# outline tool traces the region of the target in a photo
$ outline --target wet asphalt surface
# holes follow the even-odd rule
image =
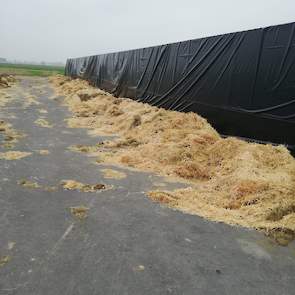
[[[64,119],[71,115],[58,101],[47,99],[53,95],[53,90],[46,79],[36,78],[22,78],[19,92],[9,90],[16,99],[0,110],[0,118],[10,122],[15,129],[26,134],[25,138],[20,139],[13,150],[33,152],[31,156],[15,161],[0,160],[0,256],[10,256],[11,260],[0,268],[0,294],[40,295],[149,294],[295,294],[295,247],[294,242],[287,247],[278,246],[268,239],[262,233],[212,222],[200,218],[167,208],[151,201],[144,193],[154,188],[154,182],[166,182],[162,178],[155,175],[116,167],[111,169],[126,172],[127,178],[119,180],[113,179],[105,179],[100,169],[112,167],[107,165],[96,165],[93,158],[68,150],[69,145],[81,144],[92,145],[105,137],[89,137],[85,129],[68,129]],[[71,179],[85,183],[102,183],[112,185],[112,189],[95,193],[86,193],[75,191],[66,191],[59,187],[57,191],[52,192],[22,187],[16,183],[21,179],[36,181],[42,185],[57,185],[63,179]],[[87,219],[79,220],[70,213],[69,207],[82,205],[90,208]],[[23,109],[24,93],[35,94],[40,104]],[[33,123],[41,116],[55,126],[52,128],[44,128]],[[49,149],[50,155],[41,155],[33,150]],[[166,183],[168,189],[182,185]],[[46,109],[49,114],[40,114],[37,109]],[[43,93],[33,86],[43,85]],[[5,139],[0,134],[0,145]],[[8,151],[1,147],[0,151]]]

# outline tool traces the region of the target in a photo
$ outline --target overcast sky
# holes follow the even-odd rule
[[[65,61],[67,57],[75,57],[149,46],[230,32],[283,23],[295,21],[295,0],[171,0],[0,0],[0,57],[31,61]]]

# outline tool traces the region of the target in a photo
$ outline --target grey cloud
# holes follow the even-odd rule
[[[291,0],[278,1],[274,0],[250,0],[246,1],[228,0],[221,1],[217,0],[181,0],[151,0],[147,1],[133,0],[47,0],[0,0],[0,56],[12,59],[39,61],[64,61],[68,57],[74,57],[148,46],[236,31],[270,25],[294,21],[295,2]]]

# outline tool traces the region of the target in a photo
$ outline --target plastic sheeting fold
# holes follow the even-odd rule
[[[156,106],[179,111],[193,111],[205,117],[221,134],[238,136],[261,141],[286,144],[291,150],[295,151],[295,23],[286,24],[233,33],[151,47],[79,58],[67,59],[65,74],[72,77],[77,77],[88,80],[94,85],[111,93],[116,96],[127,97]]]

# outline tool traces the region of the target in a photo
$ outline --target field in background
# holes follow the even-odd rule
[[[0,74],[10,74],[15,75],[36,76],[40,76],[44,77],[59,74],[64,74],[64,67],[60,66],[40,65],[20,64],[0,64]]]

